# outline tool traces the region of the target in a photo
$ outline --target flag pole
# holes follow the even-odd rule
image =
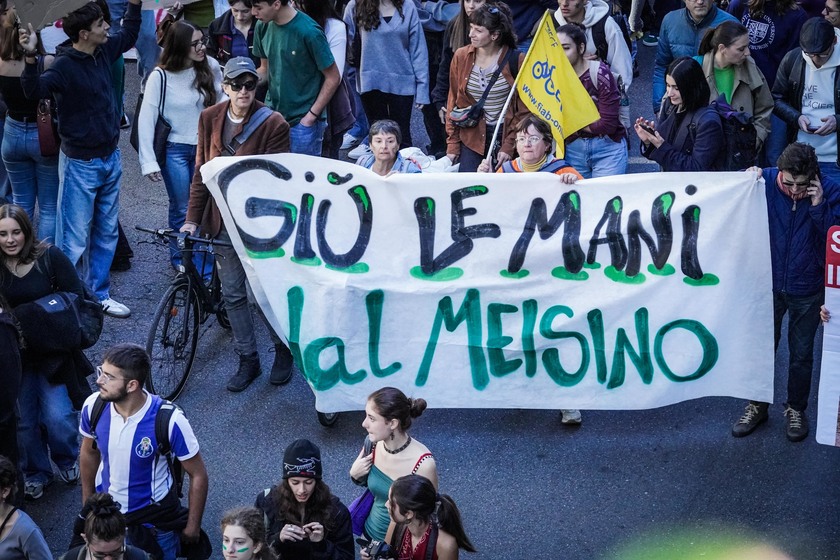
[[[491,139],[489,157],[492,163],[494,159],[493,150],[501,128],[504,122],[504,117],[514,95],[517,94],[517,87],[520,77],[522,74],[522,68],[520,67],[514,79],[514,82],[508,95],[496,124],[492,138]],[[550,11],[547,9],[537,28],[540,30],[546,18],[550,17]],[[534,46],[533,40],[523,60],[527,62],[530,54]]]

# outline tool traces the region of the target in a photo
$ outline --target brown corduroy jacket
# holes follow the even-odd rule
[[[213,198],[203,181],[200,170],[202,165],[216,157],[220,157],[223,152],[221,136],[230,101],[224,101],[202,111],[199,121],[195,171],[190,188],[190,194],[185,222],[200,225],[203,234],[210,237],[216,237],[221,230],[222,224],[221,216]],[[290,151],[290,126],[279,112],[274,112],[266,121],[262,123],[238,149],[235,155],[262,155],[278,153],[286,153]],[[238,134],[251,118],[256,110],[264,105],[256,99],[248,115],[234,134]]]

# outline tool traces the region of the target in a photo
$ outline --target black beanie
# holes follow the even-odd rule
[[[284,455],[283,474],[283,478],[287,479],[291,477],[301,477],[321,479],[322,475],[321,455],[318,447],[307,439],[299,439],[290,444],[286,449]]]

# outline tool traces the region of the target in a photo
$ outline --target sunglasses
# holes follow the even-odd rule
[[[235,92],[240,92],[244,86],[246,91],[254,91],[257,86],[257,81],[253,80],[242,82],[226,82],[229,87]]]

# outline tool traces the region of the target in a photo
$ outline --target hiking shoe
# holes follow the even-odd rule
[[[809,433],[809,426],[807,418],[803,411],[798,411],[787,405],[783,413],[786,417],[786,435],[788,440],[792,442],[799,442],[805,439]]]
[[[358,146],[352,150],[348,152],[348,157],[352,159],[357,159],[368,155],[372,155],[372,151],[367,143],[363,143]]]
[[[129,308],[123,304],[111,298],[108,298],[100,301],[104,314],[117,318],[125,318],[129,317],[131,313]]]
[[[735,437],[742,437],[750,434],[762,423],[767,421],[768,417],[768,403],[757,403],[749,402],[746,406],[744,412],[737,422],[733,425],[731,433]]]
[[[291,380],[293,371],[294,360],[289,348],[283,344],[280,343],[275,345],[275,356],[270,375],[270,383],[277,386],[285,384]]]
[[[651,33],[646,33],[642,38],[642,44],[645,46],[652,47],[657,46],[659,41],[658,39],[658,35]]]
[[[240,392],[247,388],[255,379],[261,375],[259,355],[255,353],[247,356],[239,355],[239,364],[237,372],[229,381],[227,385],[227,389],[232,392]]]
[[[67,469],[59,470],[59,476],[65,483],[70,484],[76,484],[80,477],[80,472],[78,462]]]
[[[47,484],[39,481],[26,481],[24,487],[24,494],[26,499],[32,501],[40,499],[44,494],[44,490]]]
[[[565,425],[580,425],[582,421],[582,418],[580,410],[574,409],[561,409],[561,423]]]
[[[354,136],[348,133],[344,133],[343,140],[340,149],[343,150],[348,150],[354,146],[364,138]]]

